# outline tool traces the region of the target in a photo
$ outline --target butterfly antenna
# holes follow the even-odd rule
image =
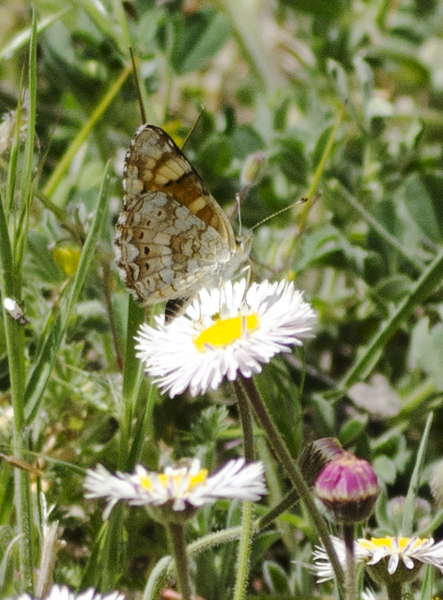
[[[132,47],[129,48],[130,53],[133,71],[134,78],[136,86],[142,123],[147,123],[147,117],[142,98],[141,89],[138,73],[136,66],[134,53],[133,52]]]
[[[201,106],[200,110],[196,119],[194,123],[189,131],[186,136],[181,149],[183,150],[189,139],[193,133],[198,124],[205,109],[205,107]]]
[[[286,207],[281,209],[280,210],[265,218],[260,221],[251,228],[251,230],[253,230],[260,226],[264,223],[276,216],[289,210],[295,206],[306,203],[309,199],[306,197],[302,197],[302,198],[298,200]]]

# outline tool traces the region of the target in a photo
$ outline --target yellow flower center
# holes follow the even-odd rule
[[[411,538],[401,537],[396,538],[388,537],[383,538],[371,538],[371,540],[359,540],[360,545],[365,549],[374,550],[374,546],[378,548],[386,547],[393,552],[397,551],[401,553],[411,541]],[[414,549],[424,544],[429,541],[427,539],[423,539],[417,538],[413,546]],[[395,538],[398,542],[398,550],[394,546],[393,541]]]
[[[172,474],[157,474],[158,480],[162,485],[165,490],[172,485],[172,488],[179,488],[184,478],[187,478],[188,482],[187,492],[202,484],[206,481],[208,474],[208,469],[201,469],[198,473],[191,475],[187,472],[180,472]],[[139,480],[140,486],[149,491],[152,491],[153,487],[152,477],[148,474],[142,475]]]
[[[253,314],[248,316],[238,316],[218,321],[203,331],[194,341],[195,346],[199,352],[203,352],[208,349],[213,348],[223,348],[243,337],[246,333],[250,333],[259,327],[259,318],[257,314]]]
[[[151,491],[153,487],[152,481],[151,477],[147,474],[140,476],[139,480],[140,486],[149,491]]]
[[[192,475],[190,478],[188,489],[190,490],[197,486],[202,484],[206,481],[208,474],[208,470],[206,469],[201,469],[196,475]]]

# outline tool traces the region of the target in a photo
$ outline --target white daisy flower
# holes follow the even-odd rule
[[[355,559],[357,563],[364,563],[369,566],[375,565],[386,559],[386,570],[390,577],[403,565],[408,571],[412,571],[418,562],[435,566],[443,573],[443,541],[436,544],[432,538],[420,538],[416,536],[411,538],[399,537],[371,538],[370,540],[359,539],[354,542]],[[313,554],[318,581],[320,583],[334,578],[334,572],[324,548],[317,546]],[[331,535],[331,540],[338,559],[342,566],[346,569],[346,551],[344,541]]]
[[[114,592],[103,595],[98,593],[93,589],[89,589],[79,595],[72,592],[65,586],[59,586],[55,585],[51,589],[49,593],[44,600],[124,600],[124,596],[118,592]],[[33,600],[31,596],[25,593],[19,596],[17,600]]]
[[[268,363],[279,352],[289,352],[292,345],[302,345],[302,340],[314,337],[312,331],[317,317],[310,305],[303,300],[303,294],[295,289],[293,283],[285,281],[272,284],[267,281],[260,284],[253,283],[246,292],[246,279],[234,284],[228,282],[220,289],[210,291],[202,290],[197,298],[188,308],[185,314],[165,326],[164,316],[156,317],[156,329],[146,324],[142,325],[136,338],[137,357],[144,361],[146,374],[153,378],[161,390],[172,398],[188,389],[192,397],[211,389],[217,389],[225,376],[232,382],[239,373],[248,378],[262,370],[261,364]]]
[[[174,511],[183,511],[188,504],[196,508],[213,503],[220,498],[225,498],[258,501],[262,495],[267,493],[264,477],[264,467],[262,462],[253,462],[246,464],[244,458],[230,461],[210,477],[206,469],[202,469],[199,459],[184,461],[174,467],[167,467],[163,473],[150,472],[140,465],[136,466],[134,475],[119,472],[115,475],[111,474],[103,466],[98,465],[95,470],[88,470],[84,485],[87,491],[85,497],[90,498],[107,497],[108,505],[103,518],[106,518],[115,504],[120,500],[126,500],[133,505],[147,505],[160,506],[170,503]]]

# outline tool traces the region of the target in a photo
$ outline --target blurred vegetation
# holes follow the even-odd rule
[[[248,228],[307,194],[310,201],[270,220],[255,230],[252,255],[255,280],[293,278],[320,315],[317,335],[302,352],[276,358],[258,379],[258,385],[295,459],[307,442],[322,436],[337,436],[345,447],[372,461],[384,488],[371,530],[391,534],[400,532],[389,512],[389,499],[407,494],[417,451],[429,412],[435,413],[417,491],[429,510],[415,528],[440,538],[441,507],[434,504],[427,484],[434,464],[442,457],[443,325],[443,166],[443,5],[435,0],[299,0],[197,1],[40,0],[34,6],[21,0],[0,6],[0,112],[6,116],[0,126],[0,160],[2,195],[17,235],[25,231],[22,262],[18,261],[15,295],[29,322],[21,328],[26,386],[23,432],[29,452],[22,458],[44,471],[44,478],[32,479],[34,564],[39,564],[42,514],[38,491],[43,491],[66,544],[58,553],[53,580],[77,588],[120,589],[136,599],[157,561],[167,553],[164,533],[141,508],[120,509],[118,534],[101,521],[102,503],[83,500],[83,470],[100,462],[111,470],[131,470],[137,460],[156,470],[168,457],[198,455],[211,470],[241,451],[234,394],[229,384],[203,398],[161,398],[139,374],[130,341],[144,313],[132,304],[113,263],[114,225],[121,207],[123,158],[141,118],[129,50],[133,50],[148,121],[165,128],[180,145],[205,107],[184,151],[223,208],[232,208],[245,158],[259,150],[267,157],[263,176],[242,205],[242,224]],[[319,587],[306,565],[317,540],[303,510],[295,507],[254,542],[250,594],[299,597],[331,591],[329,583]],[[4,460],[0,466],[0,578],[3,597],[17,590],[16,515],[13,498],[14,467]],[[231,544],[200,555],[194,567],[198,593],[207,600],[230,598],[236,549]],[[35,78],[35,145],[30,159],[32,187],[25,210],[10,177],[24,178],[27,157],[10,149],[25,144],[32,121],[32,72],[28,65],[33,7],[37,23]],[[10,398],[10,359],[6,343],[7,312],[0,324],[0,451],[13,455]],[[213,530],[239,523],[241,509],[223,502],[199,512],[189,531],[190,542]],[[274,481],[268,501],[275,504],[287,486],[283,475],[260,443],[258,451]],[[88,238],[93,244],[75,282],[76,264]],[[338,129],[323,166],[325,148],[336,125]],[[111,179],[100,193],[108,160]],[[19,106],[20,136],[13,128]],[[442,582],[437,581],[433,593],[443,595]],[[93,218],[100,203],[100,228]]]

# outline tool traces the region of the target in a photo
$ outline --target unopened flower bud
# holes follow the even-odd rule
[[[302,452],[299,459],[299,466],[303,476],[308,486],[313,486],[320,472],[327,463],[344,453],[344,451],[339,441],[335,438],[322,438],[312,442],[305,447]]]
[[[61,247],[57,247],[53,252],[53,257],[55,261],[67,276],[71,276],[75,274],[77,270],[81,255],[81,251],[77,248]]]
[[[244,163],[240,178],[241,188],[249,188],[258,183],[261,177],[265,163],[265,156],[263,152],[257,152],[252,154],[248,155]]]
[[[347,524],[356,523],[367,519],[370,515],[374,504],[380,492],[378,481],[372,466],[365,460],[357,458],[351,452],[344,452],[335,459],[329,462],[321,471],[316,481],[314,490],[317,496],[331,513],[337,522]]]

